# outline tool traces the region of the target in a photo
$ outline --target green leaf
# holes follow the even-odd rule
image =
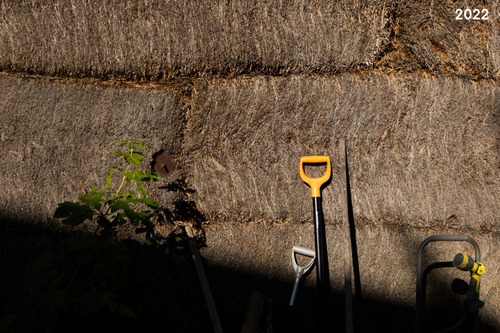
[[[139,212],[135,212],[131,207],[130,209],[129,203],[136,203],[134,202],[138,199],[134,199],[130,198],[131,199],[121,200],[117,200],[113,202],[110,206],[112,212],[115,212],[119,210],[123,210],[126,216],[129,220],[131,224],[137,226],[141,220],[142,220],[151,216],[152,215],[144,211]]]
[[[141,179],[142,181],[155,182],[159,181],[161,178],[161,176],[160,175],[156,173],[152,174],[148,173],[144,173],[142,179]]]
[[[135,191],[130,191],[125,193],[124,193],[117,196],[113,197],[114,198],[107,203],[109,204],[115,200],[118,199],[130,198],[134,198]],[[130,183],[130,180],[127,181]]]
[[[141,203],[146,205],[150,207],[151,208],[156,209],[160,209],[160,208],[157,203],[157,202],[149,198],[136,198],[138,199],[134,199],[134,203]]]
[[[146,143],[137,141],[135,140],[133,140],[128,142],[129,145],[128,146],[129,150],[136,149],[142,150],[146,148],[147,148]]]
[[[144,196],[142,197],[147,197],[147,194],[143,185],[142,186],[142,181],[140,179],[136,179],[136,183],[138,191]]]
[[[119,151],[115,151],[114,154],[123,158],[123,160],[127,163],[131,163],[136,166],[139,166],[143,164],[137,159],[142,159],[143,157],[141,154],[137,153],[131,153],[133,154],[128,153],[124,153]]]
[[[118,304],[114,298],[117,298],[117,296],[109,292],[104,293],[106,294],[101,294],[98,296],[99,300],[100,303],[108,308],[111,312],[116,313],[116,312],[118,305]]]
[[[85,204],[76,203],[70,202],[59,203],[54,215],[54,218],[63,218],[62,224],[65,224],[75,226],[80,224],[88,220],[93,220],[93,212],[89,206]]]
[[[144,178],[144,174],[142,171],[138,170],[131,172],[127,172],[123,175],[128,179],[126,180],[134,180],[136,183],[138,191],[145,197],[147,196],[147,194],[143,185],[142,184],[142,179]]]
[[[96,293],[90,292],[84,292],[82,296],[78,298],[73,307],[73,311],[78,314],[79,314],[83,317],[88,313],[95,314],[101,310],[103,306],[99,301]]]
[[[135,193],[134,191],[130,191],[128,192],[123,194],[123,196],[124,198],[131,197],[133,198]]]
[[[136,159],[143,159],[144,157],[142,153],[138,152],[135,152],[130,155]]]
[[[135,170],[137,171],[129,171],[124,173],[124,175],[127,179],[132,180],[141,179],[143,175],[143,172],[139,170]]]
[[[142,164],[136,157],[137,154],[133,154],[129,156],[129,162],[130,162],[135,166],[141,166]],[[141,157],[142,159],[142,156]]]
[[[115,212],[119,210],[123,210],[123,211],[126,216],[131,222],[137,219],[136,213],[131,209],[129,205],[129,201],[122,200],[118,200],[114,202],[110,205],[110,207],[112,212]]]
[[[127,222],[125,218],[126,216],[126,214],[124,213],[118,213],[116,217],[113,219],[112,224],[114,226],[123,225]]]
[[[109,187],[111,183],[111,177],[114,172],[119,169],[120,169],[120,167],[118,164],[117,166],[113,166],[108,173],[107,177],[106,186],[106,190],[109,191]]]
[[[131,308],[127,305],[122,303],[118,303],[118,310],[120,315],[129,317],[135,319],[137,319],[137,316]]]
[[[142,221],[142,222],[146,227],[150,229],[154,229],[154,226],[152,222],[151,224],[150,218],[149,220],[149,216],[148,218],[144,218]]]
[[[113,213],[121,209],[125,211],[123,212],[126,212],[131,209],[129,206],[129,202],[131,201],[125,200],[115,200],[110,204],[111,212],[113,212]]]
[[[123,140],[118,140],[113,143],[120,143],[119,146],[122,147],[128,143],[127,141]]]
[[[129,156],[129,153],[124,153],[119,151],[115,151],[114,154],[121,157],[125,158]]]
[[[136,145],[135,143],[134,149],[139,150],[143,150],[147,148],[147,147],[146,143],[137,143]]]
[[[80,194],[79,197],[80,202],[97,210],[100,210],[102,206],[101,202],[105,202],[104,195],[105,197],[105,192],[98,192],[98,188],[94,187],[93,187],[91,191],[85,195]]]

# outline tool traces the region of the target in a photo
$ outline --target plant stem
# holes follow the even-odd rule
[[[124,182],[126,178],[126,176],[123,176],[123,178],[120,186],[117,193],[116,192],[115,197],[119,194]],[[127,172],[130,166],[130,161],[125,171],[125,173]],[[133,152],[133,147],[130,152],[130,155],[128,156],[131,156]]]

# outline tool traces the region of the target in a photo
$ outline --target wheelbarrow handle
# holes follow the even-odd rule
[[[321,197],[321,186],[329,180],[331,175],[331,165],[329,156],[305,156],[301,157],[300,164],[300,173],[301,179],[311,187],[311,195],[314,199],[314,197]],[[306,175],[304,171],[304,163],[314,164],[327,163],[327,169],[324,175],[318,178],[311,178]]]

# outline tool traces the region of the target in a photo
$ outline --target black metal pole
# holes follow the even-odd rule
[[[313,200],[314,229],[315,233],[315,248],[316,264],[317,280],[318,302],[318,313],[319,317],[320,331],[326,331],[326,302],[329,292],[329,279],[326,240],[321,200],[321,186],[328,182],[331,176],[331,165],[329,156],[303,156],[300,161],[300,178],[306,183],[311,186],[311,196]],[[308,178],[304,171],[304,163],[326,163],[327,169],[324,175],[318,178]]]
[[[329,287],[329,280],[328,263],[326,241],[325,230],[322,207],[321,197],[313,197],[314,221],[315,241],[316,263],[317,282],[318,302],[319,309],[318,309],[320,328],[322,330],[326,329],[326,303],[325,301],[328,295]]]

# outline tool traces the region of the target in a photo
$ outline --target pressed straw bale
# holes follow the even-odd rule
[[[342,217],[340,190],[338,143],[340,137],[346,137],[355,218],[362,224],[394,224],[431,228],[468,228],[490,232],[498,232],[499,216],[499,147],[500,110],[499,89],[496,84],[484,81],[478,83],[455,78],[437,78],[413,76],[402,77],[377,75],[359,76],[342,75],[335,77],[322,76],[275,78],[256,77],[244,79],[218,80],[195,86],[191,111],[187,117],[184,153],[189,164],[188,177],[197,194],[197,207],[210,219],[284,221],[296,223],[310,221],[312,210],[309,187],[299,178],[299,160],[302,155],[330,155],[333,165],[332,181],[323,191],[323,204],[326,224],[338,223]]]
[[[138,0],[128,1],[106,0],[95,2],[85,0],[53,1],[2,0],[0,10],[0,68],[51,75],[104,77],[108,76],[137,79],[156,79],[175,75],[236,74],[243,72],[267,72],[272,74],[301,71],[335,72],[374,63],[387,41],[390,31],[386,29],[391,11],[391,1],[366,2],[358,0],[344,0],[333,3],[324,1],[230,1],[192,0],[186,1]]]
[[[419,69],[466,75],[497,77],[500,70],[500,27],[497,1],[465,1],[457,2],[442,0],[408,1],[372,1],[346,0],[333,3],[326,1],[222,1],[199,0],[181,1],[140,0],[128,1],[106,0],[95,3],[85,0],[53,1],[2,0],[0,8],[0,69],[31,72],[52,75],[84,77],[110,77],[139,80],[186,75],[261,73],[277,75],[288,73],[335,73],[362,67],[396,68],[411,71]],[[488,20],[456,20],[456,9],[489,10]]]
[[[175,93],[163,90],[119,88],[105,88],[89,85],[53,83],[39,80],[34,82],[0,74],[0,150],[2,154],[0,161],[0,172],[3,180],[0,185],[0,218],[34,222],[48,222],[59,202],[77,199],[77,194],[90,190],[94,186],[104,189],[107,173],[112,166],[119,164],[120,159],[112,152],[120,149],[114,140],[136,140],[148,142],[149,146],[144,159],[143,170],[150,172],[151,155],[161,149],[175,157],[180,156],[184,116],[180,99]],[[157,199],[163,206],[169,195]],[[115,179],[118,183],[118,173]]]
[[[239,309],[233,305],[237,297],[248,297],[250,288],[257,288],[273,299],[276,326],[282,323],[280,316],[284,316],[284,310],[290,297],[295,276],[290,257],[293,245],[314,249],[314,224],[274,224],[266,226],[258,223],[226,223],[214,226],[209,224],[206,229],[206,246],[200,252],[216,269],[206,271],[214,282],[211,286],[221,318],[237,317]],[[362,295],[357,295],[354,309],[355,329],[362,332],[405,332],[415,324],[415,306],[417,251],[422,241],[433,234],[413,229],[402,229],[363,227],[356,229],[357,247],[355,254],[359,259],[359,278]],[[498,301],[500,297],[500,254],[497,250],[500,245],[498,237],[476,233],[468,233],[478,243],[481,251],[481,261],[487,269],[481,280],[480,298],[487,303],[480,311],[481,332],[497,332],[500,328]],[[455,315],[462,315],[464,296],[455,295],[450,287],[454,277],[470,282],[470,274],[453,268],[435,269],[427,278],[426,327],[438,328]],[[331,288],[335,294],[332,298],[335,308],[331,313],[342,313],[344,287],[343,264],[343,232],[341,227],[327,226],[326,230]],[[316,307],[315,274],[313,270],[301,288],[296,306],[301,318],[315,318],[312,321],[297,320],[297,325],[304,331],[314,331]],[[424,268],[434,262],[451,261],[456,253],[465,252],[474,257],[474,249],[469,243],[459,242],[429,243],[424,253]],[[234,285],[228,282],[227,271],[236,271],[243,275]],[[285,281],[289,284],[283,288],[276,288],[273,281]],[[299,256],[299,264],[304,266],[307,260]]]
[[[476,75],[484,77],[498,77],[500,70],[500,19],[498,1],[470,1],[424,0],[422,1],[404,1],[400,2],[394,12],[393,37],[385,55],[377,65],[381,67],[389,67],[409,70],[420,69],[465,75]],[[473,13],[471,18],[468,13],[464,14],[467,9]],[[462,10],[461,19],[457,20],[459,14],[458,10]]]

